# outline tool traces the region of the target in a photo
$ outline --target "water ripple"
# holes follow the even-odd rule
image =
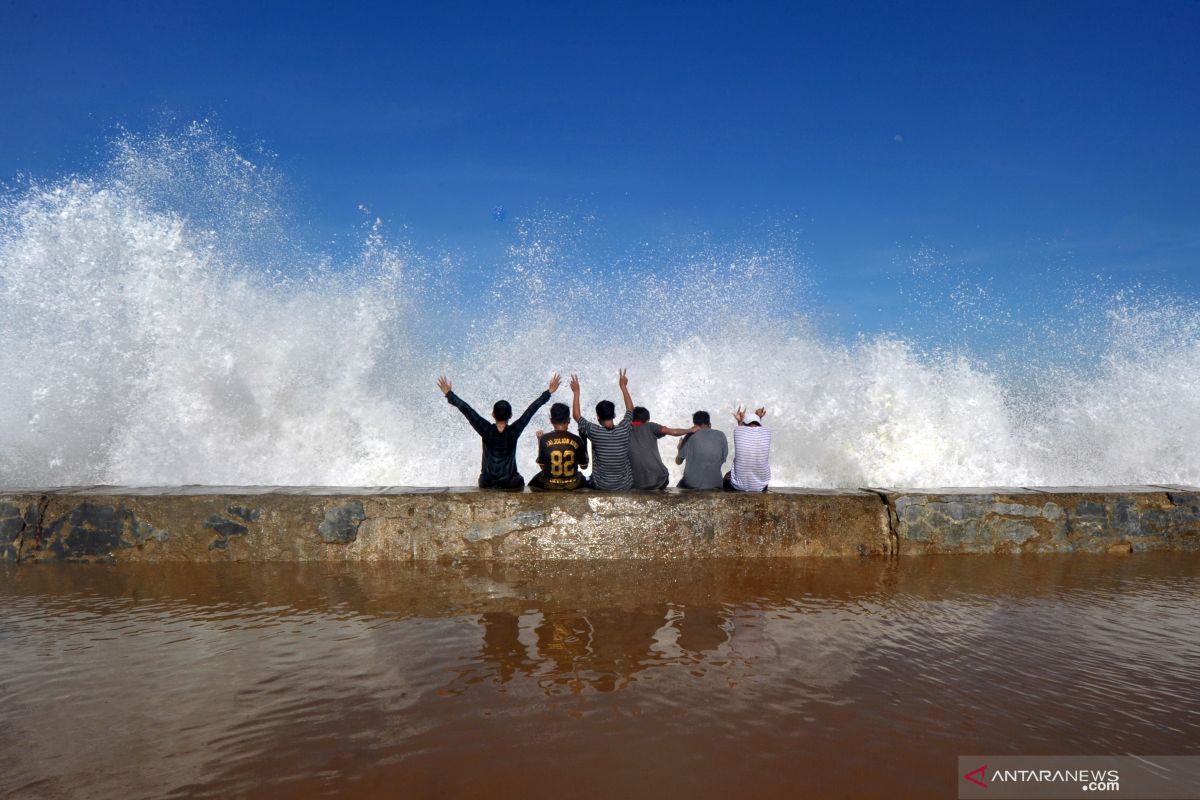
[[[409,796],[543,795],[604,796],[789,794],[797,784],[835,795],[861,762],[906,776],[903,789],[923,795],[951,791],[953,757],[960,753],[1200,753],[1200,591],[1200,556],[961,558],[888,561],[620,563],[579,566],[288,565],[46,566],[0,568],[0,754],[12,768],[0,775],[0,794],[21,797],[373,796],[403,784]],[[883,778],[858,794],[887,797],[898,785]]]

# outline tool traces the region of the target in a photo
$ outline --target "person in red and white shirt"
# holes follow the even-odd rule
[[[771,437],[771,430],[760,422],[765,416],[767,410],[763,407],[756,409],[755,414],[758,418],[746,422],[746,409],[740,406],[733,414],[737,424],[733,434],[735,450],[732,470],[724,476],[723,487],[730,491],[761,492],[767,491],[771,476],[769,460]]]

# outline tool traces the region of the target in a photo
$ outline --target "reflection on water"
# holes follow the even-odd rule
[[[531,680],[548,694],[566,691],[577,693],[587,687],[605,693],[627,687],[636,674],[648,668],[668,664],[696,664],[717,659],[720,649],[731,641],[732,626],[729,611],[697,608],[684,611],[671,603],[637,610],[599,609],[590,612],[576,611],[533,612],[519,615],[503,611],[482,613],[483,643],[480,657],[475,667],[462,673],[466,684],[485,682],[506,683],[518,676]]]
[[[958,753],[1200,753],[1200,555],[1164,554],[1129,557],[950,558],[670,563],[563,563],[526,566],[334,565],[25,566],[0,570],[0,792],[17,797],[442,796],[703,797],[718,796],[953,796]]]

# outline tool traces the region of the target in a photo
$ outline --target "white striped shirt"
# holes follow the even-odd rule
[[[769,459],[771,436],[771,430],[766,427],[740,425],[734,429],[735,454],[730,479],[734,488],[742,491],[759,492],[768,486],[771,479]]]
[[[595,488],[605,490],[627,490],[633,487],[633,476],[629,453],[629,446],[632,430],[632,412],[626,411],[623,417],[610,429],[580,417],[577,423],[581,435],[592,442],[592,480]]]

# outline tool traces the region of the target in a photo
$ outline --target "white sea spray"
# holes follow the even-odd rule
[[[601,398],[617,400],[616,368],[629,366],[635,400],[666,425],[685,425],[696,408],[711,411],[718,426],[729,427],[728,411],[740,403],[769,407],[776,486],[930,486],[1200,482],[1200,312],[1186,301],[1117,296],[1089,313],[1100,322],[1068,340],[1077,357],[1046,360],[1045,349],[1006,354],[1021,370],[997,370],[961,348],[930,353],[900,333],[840,341],[821,334],[804,313],[804,267],[769,247],[728,254],[698,246],[655,275],[581,254],[560,226],[526,221],[512,251],[475,292],[454,290],[454,264],[389,244],[376,226],[349,264],[295,243],[271,168],[244,157],[202,125],[176,136],[123,137],[104,171],[9,191],[0,217],[0,486],[103,484],[466,485],[478,475],[478,439],[433,386],[438,374],[450,374],[459,393],[484,413],[502,396],[519,411],[541,391],[551,371],[581,373],[587,411]],[[527,476],[533,473],[534,438],[524,437],[519,461]],[[665,440],[662,453],[670,463],[674,440]],[[570,402],[566,384],[555,399]]]

